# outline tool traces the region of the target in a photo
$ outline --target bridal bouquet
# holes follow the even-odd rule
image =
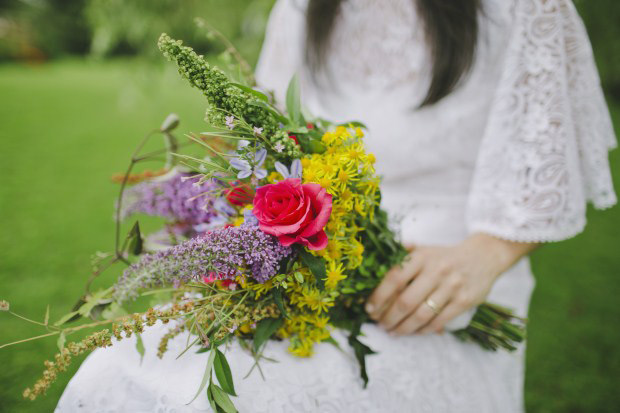
[[[127,173],[117,179],[122,183],[117,208],[117,223],[138,213],[163,217],[168,221],[162,230],[144,237],[137,222],[122,243],[118,233],[115,252],[98,256],[94,277],[114,262],[123,262],[128,266],[112,287],[85,295],[71,312],[54,324],[44,321],[49,336],[58,335],[59,351],[54,360],[45,362],[44,376],[23,394],[32,399],[45,392],[60,371],[65,370],[72,357],[136,334],[138,351],[144,352],[140,336],[144,329],[159,322],[171,325],[160,341],[158,356],[165,354],[168,341],[183,332],[191,336],[185,351],[209,352],[205,374],[196,396],[205,390],[214,411],[235,411],[229,396],[235,396],[234,382],[226,357],[219,348],[235,338],[259,360],[267,340],[287,340],[290,352],[301,357],[311,357],[315,343],[332,342],[330,334],[334,327],[347,330],[364,382],[368,381],[364,359],[374,352],[359,340],[361,324],[371,321],[363,310],[364,302],[389,269],[401,263],[408,254],[388,225],[387,215],[380,207],[380,179],[373,166],[376,158],[365,150],[363,126],[358,121],[336,126],[322,119],[306,119],[302,113],[297,79],[291,80],[286,99],[286,114],[277,108],[269,96],[243,83],[235,82],[188,47],[164,34],[159,40],[159,48],[167,58],[177,63],[180,74],[205,95],[209,104],[206,117],[212,131],[188,136],[194,147],[201,148],[201,155],[181,154],[181,146],[173,134],[179,119],[171,115],[160,128],[167,149],[142,156],[137,150]],[[514,349],[514,343],[524,339],[523,323],[507,310],[487,303],[480,306],[468,327],[454,333],[494,351],[498,348]],[[166,154],[166,169],[153,173],[132,174],[132,167],[139,161]],[[134,298],[156,296],[158,304],[130,315],[125,308]],[[84,327],[109,326],[79,341],[66,343],[66,337]],[[66,326],[81,317],[92,321],[75,327]]]

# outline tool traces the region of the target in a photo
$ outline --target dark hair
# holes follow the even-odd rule
[[[452,92],[472,67],[478,41],[478,15],[482,8],[481,0],[413,0],[416,4],[418,13],[423,23],[432,61],[432,79],[426,95],[419,107],[434,104]],[[315,72],[323,65],[332,30],[343,0],[309,0],[306,18],[307,22],[307,36],[306,61],[311,70]]]

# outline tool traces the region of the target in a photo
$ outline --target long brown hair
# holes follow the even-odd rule
[[[474,61],[479,30],[478,16],[482,8],[481,0],[413,0],[424,27],[432,62],[432,79],[427,93],[420,106],[432,105],[451,93],[470,70]],[[315,73],[324,63],[330,37],[343,0],[309,0],[306,18],[307,30],[306,62]]]

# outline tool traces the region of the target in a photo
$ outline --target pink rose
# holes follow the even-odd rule
[[[312,250],[319,250],[326,247],[328,239],[324,229],[330,216],[332,208],[332,196],[320,185],[312,183],[302,184],[300,179],[289,178],[276,183],[263,186],[257,189],[253,202],[254,206],[253,212],[259,222],[260,229],[264,232],[278,237],[282,245],[289,246],[295,243],[300,243]]]

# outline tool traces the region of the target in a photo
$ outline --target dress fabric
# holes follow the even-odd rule
[[[324,70],[311,76],[304,66],[305,12],[306,0],[278,0],[273,9],[256,74],[262,87],[273,90],[281,103],[292,74],[300,73],[303,101],[311,114],[335,121],[362,120],[368,127],[367,148],[376,155],[378,171],[383,175],[383,201],[404,242],[425,245],[455,245],[475,231],[514,241],[556,241],[572,237],[584,228],[587,201],[602,209],[616,204],[607,157],[608,150],[615,146],[615,138],[585,29],[570,0],[485,0],[477,55],[473,69],[456,91],[433,106],[415,110],[429,84],[429,55],[412,0],[345,0],[336,22]],[[226,350],[239,396],[233,400],[240,412],[523,412],[524,345],[516,353],[485,351],[475,345],[461,342],[449,333],[393,338],[372,324],[363,327],[364,341],[379,354],[368,357],[369,386],[363,390],[358,368],[341,332],[333,331],[342,351],[330,344],[318,344],[314,357],[302,360],[289,355],[283,342],[269,342],[264,355],[279,362],[261,361],[262,377],[257,368],[245,379],[255,360],[235,343]],[[158,340],[166,330],[161,325],[142,334],[147,353],[141,363],[132,338],[91,354],[66,388],[56,412],[177,412],[210,411],[204,394],[188,406],[201,379],[208,355],[189,352],[175,360],[187,340],[183,335],[173,340],[163,360],[156,360]],[[526,257],[498,278],[487,300],[502,304],[525,316],[534,282]],[[451,325],[455,328],[465,325],[469,317],[462,317]]]

